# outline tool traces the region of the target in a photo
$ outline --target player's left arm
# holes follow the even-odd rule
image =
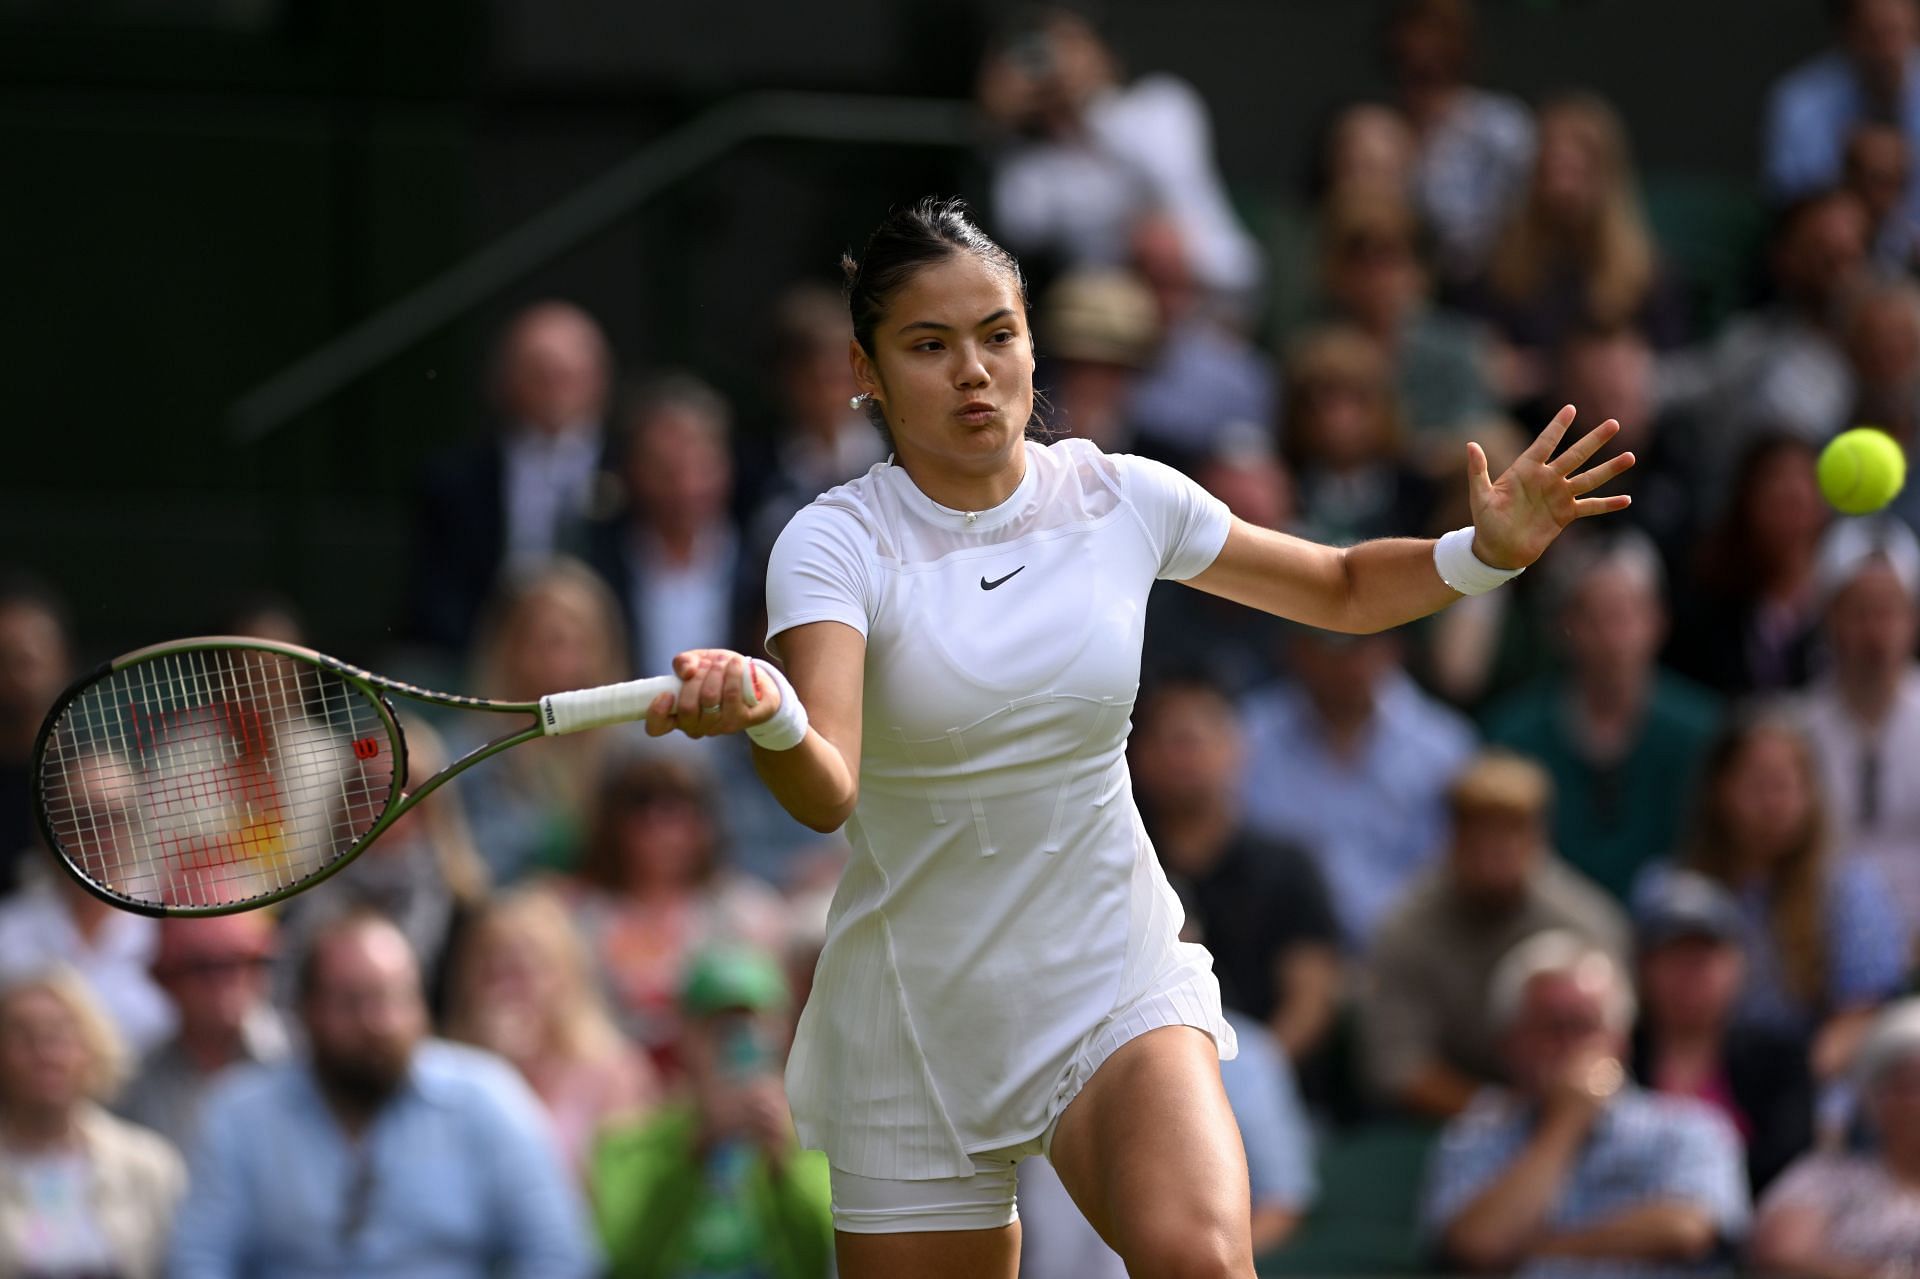
[[[1432,539],[1378,539],[1343,548],[1326,546],[1236,519],[1216,560],[1187,583],[1212,594],[1322,629],[1351,633],[1377,632],[1426,616],[1463,597],[1440,578]],[[1536,439],[1497,480],[1490,478],[1487,457],[1478,444],[1468,443],[1468,477],[1474,532],[1472,552],[1493,569],[1520,569],[1532,564],[1573,520],[1625,509],[1629,496],[1585,496],[1634,465],[1634,455],[1624,452],[1598,465],[1581,470],[1620,429],[1617,420],[1607,420],[1555,457],[1554,452],[1575,418],[1573,405],[1563,408]]]

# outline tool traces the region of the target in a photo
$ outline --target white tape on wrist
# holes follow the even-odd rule
[[[747,727],[746,733],[755,744],[770,751],[786,751],[798,746],[807,736],[809,725],[807,713],[791,684],[777,667],[757,657],[753,661],[754,669],[776,686],[780,695],[779,705],[774,715],[765,722]]]
[[[1469,526],[1446,533],[1436,541],[1434,548],[1435,565],[1440,577],[1450,588],[1463,595],[1479,595],[1490,591],[1520,575],[1525,569],[1497,569],[1482,562],[1472,549],[1476,529]]]

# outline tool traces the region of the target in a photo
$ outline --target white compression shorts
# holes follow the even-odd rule
[[[1048,1156],[1061,1117],[1070,1102],[1105,1061],[1124,1044],[1164,1025],[1192,1025],[1164,1000],[1150,999],[1121,1012],[1102,1026],[1074,1062],[1061,1089],[1064,1104],[1041,1134],[1018,1144],[971,1155],[975,1170],[972,1176],[914,1180],[870,1178],[831,1168],[832,1219],[836,1230],[848,1233],[875,1234],[1002,1228],[1017,1220],[1015,1167],[1023,1158]]]

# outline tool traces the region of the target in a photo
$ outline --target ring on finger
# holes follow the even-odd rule
[[[722,706],[718,704],[708,706],[701,706],[701,713],[704,715],[714,715],[720,713]]]

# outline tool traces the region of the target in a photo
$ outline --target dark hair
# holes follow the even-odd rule
[[[1135,732],[1150,731],[1167,703],[1182,696],[1199,697],[1212,702],[1224,720],[1237,720],[1237,704],[1226,682],[1205,669],[1181,667],[1158,672],[1146,683],[1136,701],[1134,716]]]
[[[696,878],[706,882],[721,869],[724,835],[711,779],[697,766],[674,756],[651,753],[633,753],[615,757],[603,770],[590,811],[582,858],[575,873],[582,881],[614,894],[627,888],[620,847],[622,815],[629,810],[659,804],[687,803],[699,812],[710,830],[704,863]]]
[[[925,196],[907,207],[894,207],[870,236],[859,259],[844,253],[841,260],[847,303],[855,338],[870,358],[875,354],[874,333],[893,295],[921,270],[967,252],[1006,272],[1015,284],[1023,309],[1030,309],[1027,284],[1016,258],[972,222],[966,202],[958,197]],[[886,435],[883,409],[870,399],[866,411],[876,428]]]

